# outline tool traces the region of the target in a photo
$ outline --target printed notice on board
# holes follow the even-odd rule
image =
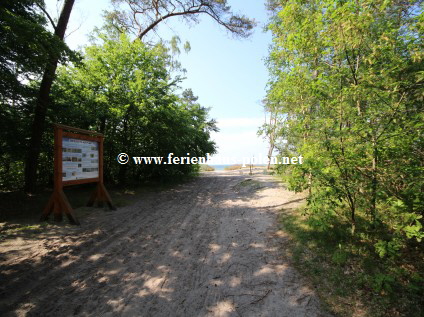
[[[98,142],[69,138],[62,138],[62,180],[65,181],[82,179],[95,178],[99,178],[99,155]]]

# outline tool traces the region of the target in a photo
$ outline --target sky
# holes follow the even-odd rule
[[[237,39],[226,31],[209,17],[205,15],[200,17],[200,23],[187,25],[178,18],[169,18],[166,23],[159,26],[157,33],[163,40],[170,40],[173,35],[178,35],[182,43],[186,41],[190,42],[191,52],[185,53],[183,49],[178,58],[182,65],[186,69],[185,80],[180,84],[183,89],[192,88],[194,95],[200,97],[198,101],[202,106],[211,108],[210,117],[218,120],[219,133],[213,133],[212,137],[218,146],[218,152],[214,158],[232,157],[240,160],[244,157],[261,156],[265,157],[268,151],[268,145],[263,137],[257,136],[258,129],[264,122],[265,116],[261,102],[265,96],[268,77],[265,61],[271,41],[271,34],[263,32],[263,28],[267,21],[267,13],[265,7],[265,1],[251,0],[230,0],[229,2],[234,12],[244,14],[256,20],[258,25],[249,39]],[[109,7],[109,0],[90,1],[86,0],[77,0],[71,16],[66,37],[66,41],[71,48],[77,49],[88,43],[88,35],[95,26],[102,26],[101,12]],[[57,0],[46,0],[47,7],[52,16],[57,16],[61,8]]]

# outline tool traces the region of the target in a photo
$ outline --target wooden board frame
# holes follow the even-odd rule
[[[62,215],[65,213],[71,224],[79,225],[80,224],[63,190],[64,187],[74,185],[88,183],[97,183],[96,189],[91,196],[86,206],[93,206],[96,201],[99,206],[103,206],[103,202],[107,204],[111,210],[116,210],[106,189],[103,182],[103,143],[104,139],[103,135],[94,131],[86,130],[72,127],[60,124],[54,124],[54,190],[41,216],[40,221],[46,221],[51,213],[54,213],[54,221],[62,221]],[[63,181],[62,176],[63,169],[62,152],[62,145],[63,137],[98,142],[99,155],[99,169],[97,178],[91,178]]]

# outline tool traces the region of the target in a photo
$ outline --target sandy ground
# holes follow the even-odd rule
[[[329,316],[321,308],[314,292],[291,266],[284,250],[285,233],[277,228],[277,214],[283,208],[294,208],[302,201],[302,197],[286,190],[270,176],[263,175],[258,169],[253,176],[237,171],[207,173],[191,182],[163,192],[146,194],[135,204],[112,212],[96,211],[78,227],[57,229],[30,237],[20,237],[0,243],[0,316],[269,316]]]

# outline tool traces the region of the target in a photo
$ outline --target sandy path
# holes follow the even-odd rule
[[[258,174],[251,176],[237,172],[210,172],[189,183],[164,192],[148,194],[135,204],[110,213],[96,212],[79,227],[63,232],[52,233],[27,242],[32,252],[21,253],[9,245],[0,259],[0,316],[14,316],[261,316],[327,316],[319,307],[319,303],[313,291],[305,285],[283,256],[284,233],[276,230],[277,211],[284,207],[289,209],[299,203],[299,196],[285,190],[269,176]],[[0,244],[0,251],[7,246]]]

